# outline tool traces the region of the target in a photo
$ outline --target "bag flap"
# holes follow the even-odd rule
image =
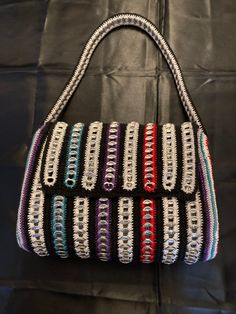
[[[193,200],[199,185],[197,137],[196,138],[197,127],[190,122],[186,122],[179,126],[169,123],[161,126],[154,123],[149,123],[142,125],[136,122],[125,124],[114,122],[110,123],[94,122],[87,125],[80,123],[69,125],[63,121],[52,125],[46,139],[42,156],[41,179],[42,188],[46,194],[55,194],[69,196],[94,197],[119,197],[123,196],[138,197],[153,197],[174,196],[184,200]]]

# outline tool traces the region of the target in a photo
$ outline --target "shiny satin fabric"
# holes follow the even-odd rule
[[[0,3],[0,36],[1,40],[0,61],[0,101],[1,105],[0,122],[1,147],[0,154],[1,185],[0,192],[1,207],[0,216],[0,313],[54,313],[128,313],[133,314],[152,313],[236,313],[236,263],[235,242],[236,238],[235,181],[236,88],[236,43],[234,34],[236,29],[236,1],[182,0],[173,1],[95,0],[13,1],[7,0]],[[126,265],[88,261],[41,258],[24,252],[17,247],[15,232],[16,217],[27,152],[34,132],[53,104],[67,81],[90,34],[104,19],[118,12],[134,12],[145,16],[157,25],[175,52],[183,71],[189,91],[207,129],[214,163],[220,225],[220,242],[219,253],[215,260],[190,267],[184,264],[170,265]],[[89,68],[65,115],[65,121],[72,123],[82,121],[86,123],[97,120],[108,122],[115,120],[126,123],[133,120],[141,123],[156,121],[161,124],[168,121],[176,123],[184,121],[184,115],[168,68],[152,41],[142,33],[130,28],[115,31],[104,40],[95,53]]]

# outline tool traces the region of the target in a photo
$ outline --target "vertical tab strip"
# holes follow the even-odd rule
[[[41,151],[39,158],[38,163],[33,181],[30,196],[28,212],[28,228],[29,236],[32,248],[34,252],[40,256],[45,256],[49,255],[46,247],[44,229],[44,194],[42,190],[42,186],[40,180],[40,174],[42,161],[43,151],[44,153],[45,144],[44,144]]]
[[[112,201],[107,198],[99,198],[96,202],[96,250],[98,258],[103,261],[109,261],[111,258],[111,202]]]
[[[85,259],[90,257],[89,238],[88,226],[89,222],[89,199],[87,198],[75,197],[74,202],[73,223],[73,233],[74,247],[76,255],[81,258]]]
[[[175,262],[177,260],[179,251],[179,243],[180,239],[179,228],[179,207],[177,198],[173,197],[164,197],[162,198],[163,204],[163,214],[164,234],[163,232],[164,237],[163,250],[162,263],[167,264],[171,264]]]
[[[174,124],[169,123],[162,126],[162,148],[163,170],[162,181],[163,187],[164,189],[170,191],[174,189],[176,184],[177,174],[177,160],[176,133]]]
[[[55,183],[57,179],[58,173],[58,169],[62,147],[67,127],[67,124],[63,122],[58,122],[55,126],[52,133],[50,140],[46,157],[45,165],[44,170],[44,184],[48,186],[53,186]]]
[[[129,197],[121,197],[118,201],[118,257],[120,262],[124,263],[128,263],[132,262],[133,258],[133,198]]]
[[[82,187],[85,189],[90,191],[94,189],[97,181],[98,173],[99,158],[101,141],[102,135],[103,123],[101,122],[96,122],[98,121],[91,123],[89,127],[86,145],[85,151],[84,170],[82,180]]]
[[[125,137],[124,149],[123,170],[123,189],[126,190],[131,191],[135,189],[137,185],[137,154],[138,144],[139,128],[139,124],[136,122],[127,123]]]
[[[182,179],[181,188],[184,192],[188,194],[193,192],[195,188],[196,174],[196,166],[195,145],[195,141],[194,136],[193,127],[191,122],[186,122],[181,125],[182,149],[183,147],[183,174]]]
[[[186,202],[187,227],[187,240],[186,253],[184,259],[185,263],[190,265],[196,263],[199,259],[201,254],[203,238],[203,225],[202,208],[200,196],[199,192],[197,192],[195,201],[192,201]]]
[[[72,128],[70,132],[69,142],[67,152],[66,163],[64,179],[64,183],[67,187],[72,188],[76,185],[79,173],[80,159],[81,152],[80,151],[80,147],[82,135],[83,134],[84,124],[82,123],[76,123]]]
[[[51,230],[54,248],[57,255],[62,258],[66,258],[69,256],[67,246],[66,225],[67,204],[67,200],[64,196],[60,195],[55,195],[52,199],[51,226]]]
[[[151,263],[155,261],[156,251],[156,204],[154,199],[146,199],[142,198],[141,201],[141,253],[140,258],[141,262],[146,263]]]
[[[106,145],[105,168],[104,166],[103,182],[102,184],[103,190],[108,191],[112,191],[116,188],[117,184],[118,169],[119,163],[119,156],[120,134],[120,127],[119,123],[115,122],[112,122],[109,126],[107,130],[106,139],[107,140]]]
[[[156,124],[152,123],[149,123],[145,125],[144,132],[144,136],[143,157],[143,169],[144,185],[144,189],[149,192],[152,192],[156,190],[157,186],[157,128]]]

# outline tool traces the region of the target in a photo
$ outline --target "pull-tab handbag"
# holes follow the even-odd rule
[[[77,256],[84,259],[93,258],[103,261],[117,260],[123,263],[138,261],[145,263],[160,262],[168,264],[181,260],[188,264],[214,259],[217,252],[219,234],[217,208],[211,160],[208,145],[208,140],[204,127],[187,91],[179,65],[173,52],[155,26],[144,17],[134,14],[118,14],[108,19],[98,27],[87,42],[71,78],[60,96],[35,134],[33,138],[27,161],[23,183],[17,221],[17,240],[20,247],[27,251],[33,252],[40,256],[56,256],[62,258]],[[80,82],[87,68],[92,55],[102,39],[113,30],[125,26],[131,26],[140,29],[150,36],[160,49],[172,72],[182,105],[189,120],[179,125],[168,123],[159,126],[154,121],[143,125],[133,121],[126,124],[116,121],[109,123],[98,121],[87,124],[80,122],[70,125],[61,120],[62,115]]]

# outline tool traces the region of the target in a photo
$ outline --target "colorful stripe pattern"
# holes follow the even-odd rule
[[[197,154],[195,142],[195,130],[190,122],[184,123],[178,128],[173,124],[168,123],[158,127],[161,136],[158,136],[156,123],[148,123],[144,125],[134,122],[123,125],[117,122],[106,124],[99,122],[93,122],[87,127],[82,123],[77,123],[71,127],[65,138],[67,123],[58,122],[55,126],[46,145],[45,152],[46,157],[43,166],[43,184],[48,192],[68,195],[79,196],[79,190],[84,190],[82,195],[89,196],[90,191],[95,194],[99,191],[100,195],[109,197],[109,193],[117,193],[121,191],[129,191],[133,197],[141,187],[141,192],[150,193],[150,197],[160,190],[164,197],[172,193],[182,193],[182,197],[193,199],[196,188]],[[158,184],[158,173],[160,169],[160,179]],[[177,183],[181,181],[181,189]],[[59,174],[63,173],[63,180]],[[177,149],[180,144],[182,149]]]
[[[159,127],[154,123],[140,124],[133,122],[123,125],[117,122],[108,123],[94,122],[87,126],[82,123],[77,123],[68,129],[68,125],[63,122],[57,122],[45,139],[44,129],[39,129],[35,134],[28,158],[22,190],[17,222],[17,238],[20,248],[34,252],[40,256],[55,255],[65,258],[72,254],[84,259],[96,256],[99,260],[106,261],[117,259],[123,263],[129,263],[138,258],[142,263],[151,263],[157,261],[170,265],[180,259],[190,266],[200,260],[210,260],[216,256],[219,237],[218,217],[210,155],[206,135],[189,122],[184,123],[179,127],[169,123]],[[45,230],[49,225],[51,230]]]
[[[17,217],[16,237],[19,247],[27,251],[30,251],[30,247],[27,240],[27,233],[25,229],[27,218],[27,199],[30,192],[31,184],[31,180],[34,174],[33,172],[35,163],[36,161],[37,153],[40,149],[42,142],[44,127],[40,127],[36,132],[33,138],[31,146],[28,154],[25,171],[24,177],[22,185],[20,200]]]
[[[200,130],[198,130],[198,143],[200,166],[199,165],[202,188],[202,192],[204,200],[204,208],[206,219],[206,236],[204,244],[203,260],[205,261],[213,259],[217,253],[219,237],[219,230],[218,213],[215,192],[214,181],[213,176],[211,159],[208,146],[208,140],[206,135]]]

